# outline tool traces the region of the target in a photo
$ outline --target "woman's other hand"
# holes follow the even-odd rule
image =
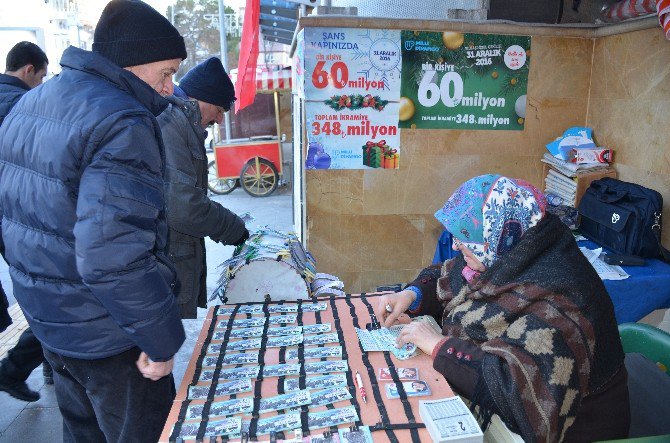
[[[445,336],[435,331],[431,326],[424,322],[420,321],[414,321],[404,327],[397,339],[397,348],[407,343],[412,343],[428,355],[432,355],[434,348]]]
[[[377,318],[382,326],[389,327],[395,324],[398,319],[409,307],[414,302],[416,295],[412,290],[404,290],[399,292],[390,294],[386,294],[380,297],[377,305],[374,311]],[[391,313],[387,307],[387,306],[391,308]]]

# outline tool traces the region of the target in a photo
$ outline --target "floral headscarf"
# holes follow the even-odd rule
[[[436,211],[435,216],[456,239],[472,250],[474,254],[486,267],[490,267],[499,257],[513,248],[528,229],[536,225],[545,216],[546,199],[542,192],[525,180],[509,178],[499,175],[488,174],[472,178],[459,187],[440,210]]]

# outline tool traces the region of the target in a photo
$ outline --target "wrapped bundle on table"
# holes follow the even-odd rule
[[[232,257],[222,263],[222,273],[219,279],[218,286],[210,300],[218,296],[223,303],[236,303],[307,299],[322,295],[344,295],[342,282],[335,276],[316,272],[316,261],[293,233],[287,233],[263,227],[251,234],[245,243],[237,247]]]

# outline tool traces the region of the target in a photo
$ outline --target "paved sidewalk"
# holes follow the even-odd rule
[[[58,408],[53,386],[45,385],[43,381],[41,367],[38,367],[27,380],[29,387],[39,392],[42,397],[38,402],[28,403],[13,398],[4,392],[0,393],[0,443],[33,442],[41,442],[58,443],[62,442],[62,419]],[[292,231],[292,200],[290,187],[279,188],[270,197],[258,198],[251,197],[239,188],[227,195],[213,197],[217,201],[238,214],[249,212],[256,219],[246,225],[252,231],[264,225],[283,231]],[[0,353],[3,357],[16,342],[20,334],[27,326],[21,312],[13,297],[6,264],[0,259],[0,279],[11,303],[10,311],[16,320],[10,328],[0,335]],[[198,319],[184,321],[187,339],[175,358],[175,364],[173,372],[177,387],[182,379],[206,314],[206,309],[199,309]],[[206,239],[208,271],[207,287],[210,295],[216,286],[220,271],[217,266],[232,254],[234,247],[224,246]]]
[[[40,393],[42,399],[32,404],[15,399],[4,392],[0,393],[0,443],[33,442],[47,441],[51,443],[62,443],[62,419],[58,407],[53,385],[45,385],[42,376],[42,370],[40,365],[26,381],[30,388]],[[204,319],[205,309],[200,309],[202,318],[183,321],[187,339],[175,358],[175,364],[173,372],[177,387],[182,379]],[[16,303],[9,310],[19,311],[19,321],[26,321]],[[12,344],[2,333],[0,337],[0,343],[11,343],[10,349],[16,342],[15,338]]]

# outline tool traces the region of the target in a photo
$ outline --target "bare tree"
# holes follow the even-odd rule
[[[218,27],[218,10],[219,4],[218,0],[178,0],[174,8],[174,16],[172,12],[172,6],[168,7],[167,16],[174,17],[174,24],[184,38],[188,57],[181,65],[176,75],[177,81],[194,66],[212,56],[220,57],[220,39]],[[237,67],[239,52],[239,38],[228,34],[228,69]],[[232,8],[226,7],[226,14],[236,13]]]

